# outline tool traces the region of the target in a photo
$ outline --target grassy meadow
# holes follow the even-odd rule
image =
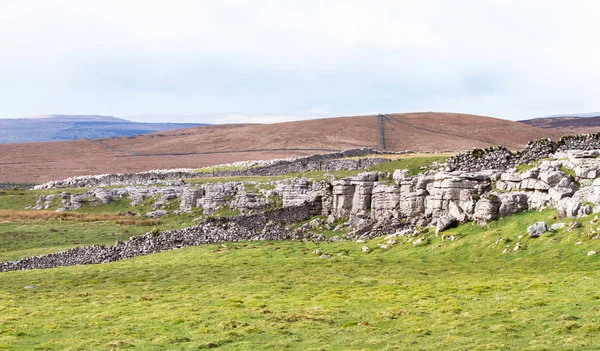
[[[527,225],[538,220],[557,221],[552,210],[543,212],[528,212],[500,220],[485,227],[466,224],[444,233],[458,238],[454,241],[444,240],[429,233],[421,234],[429,239],[418,245],[412,245],[413,238],[397,238],[398,243],[386,249],[378,247],[386,239],[380,238],[364,243],[251,242],[188,248],[108,264],[5,273],[0,274],[0,350],[199,350],[203,349],[246,350],[288,349],[293,350],[512,350],[597,349],[600,324],[599,255],[587,256],[589,250],[600,250],[600,242],[588,238],[589,219],[582,219],[583,227],[569,233],[564,229],[535,239],[521,238]],[[315,250],[332,255],[329,259],[319,257]],[[518,241],[522,250],[511,251]]]

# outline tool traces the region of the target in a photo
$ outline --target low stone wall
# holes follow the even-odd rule
[[[106,263],[133,257],[166,251],[178,248],[223,242],[234,242],[250,240],[322,240],[323,236],[315,236],[303,230],[287,228],[287,225],[305,220],[321,213],[320,201],[299,206],[283,208],[258,214],[208,220],[196,226],[174,231],[166,231],[156,235],[150,233],[140,236],[134,236],[125,242],[118,241],[114,245],[107,247],[99,245],[78,247],[56,253],[0,263],[0,272],[20,270],[43,269],[65,266]]]
[[[193,178],[223,177],[258,176],[270,176],[321,170],[326,171],[366,169],[376,164],[391,161],[386,158],[359,158],[353,159],[348,157],[359,157],[373,155],[384,154],[374,149],[362,148],[338,152],[286,159],[261,162],[259,166],[236,170],[225,170],[210,172],[197,172],[190,169],[158,170],[137,173],[115,174],[109,174],[69,178],[61,181],[52,181],[35,187],[35,189],[68,188],[80,188],[110,186],[145,185],[161,183],[178,182],[184,179]]]
[[[467,171],[471,172],[491,169],[498,170],[504,170],[518,165],[527,163],[545,158],[558,151],[575,150],[593,150],[600,149],[600,133],[562,136],[555,142],[549,139],[542,139],[534,141],[530,141],[525,148],[514,153],[502,146],[483,149],[477,149],[457,154],[447,160],[447,167],[452,171],[456,170]]]

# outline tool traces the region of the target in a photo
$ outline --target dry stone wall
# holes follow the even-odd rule
[[[600,149],[600,133],[595,133],[591,134],[586,134],[567,136],[563,136],[555,142],[549,139],[542,139],[529,142],[524,149],[514,153],[502,146],[483,149],[474,149],[470,151],[457,154],[447,160],[447,166],[449,170],[474,171],[488,170],[492,169],[499,170],[504,170],[520,164],[524,164],[546,158],[557,152],[563,152],[569,150],[596,150]]]
[[[107,247],[101,245],[78,247],[56,253],[0,263],[0,272],[20,270],[43,269],[74,265],[108,263],[128,258],[171,250],[184,247],[223,242],[234,242],[250,240],[324,240],[323,236],[310,235],[306,230],[289,228],[290,224],[309,219],[322,211],[318,202],[274,210],[258,214],[208,220],[196,226],[174,231],[166,231],[156,235],[150,233],[140,236],[134,236],[125,242],[118,242],[111,246]]]
[[[265,161],[238,162],[231,165],[233,167],[238,167],[242,169],[224,170],[218,170],[210,172],[200,172],[190,169],[156,170],[136,173],[96,175],[92,176],[81,176],[58,181],[54,181],[36,186],[35,189],[67,188],[81,188],[111,186],[144,185],[165,183],[172,185],[182,184],[183,180],[191,178],[226,177],[255,176],[270,176],[319,170],[326,171],[365,169],[377,164],[391,161],[387,158],[370,157],[366,158],[348,158],[352,157],[362,157],[371,155],[388,154],[369,148],[362,148],[338,152],[286,159]]]

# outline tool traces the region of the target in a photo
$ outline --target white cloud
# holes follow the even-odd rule
[[[219,1],[63,0],[0,0],[0,96],[0,116],[12,117],[50,113],[87,113],[126,116],[148,112],[164,112],[173,115],[219,115],[239,110],[248,121],[269,121],[310,116],[435,110],[473,113],[515,119],[567,112],[600,110],[595,98],[600,94],[600,72],[595,68],[600,56],[600,48],[595,45],[600,29],[595,23],[600,4],[595,1],[466,1],[404,1],[306,0],[302,1],[234,0]]]

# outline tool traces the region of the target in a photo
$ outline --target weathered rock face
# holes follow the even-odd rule
[[[356,185],[349,180],[340,180],[332,183],[333,187],[332,193],[333,197],[332,211],[335,216],[339,218],[345,217],[349,216],[352,211],[353,202],[355,189]]]
[[[185,188],[181,196],[180,209],[182,211],[188,212],[192,210],[196,206],[198,201],[204,194],[204,190],[201,188]]]
[[[45,210],[50,208],[55,197],[56,196],[52,194],[50,195],[41,195],[38,199],[36,205],[31,209],[36,210]]]
[[[308,180],[304,179],[293,179],[292,181],[279,183],[276,188],[277,193],[281,194],[284,207],[295,206],[305,203],[309,201],[313,200],[316,195],[312,192],[312,188]]]
[[[232,208],[239,209],[243,212],[264,210],[268,208],[269,204],[268,200],[263,196],[254,192],[242,191],[237,193],[232,204]]]
[[[230,183],[224,183],[208,184],[203,186],[204,192],[204,196],[198,200],[198,207],[201,207],[205,213],[209,214],[219,210],[227,203],[235,198],[235,196],[240,189],[238,187],[238,183],[228,182]]]
[[[505,193],[499,194],[498,198],[500,202],[500,205],[498,211],[498,215],[501,217],[505,217],[528,209],[528,198],[526,194],[522,192],[518,192],[514,193]]]
[[[371,202],[373,219],[378,222],[398,217],[400,198],[400,189],[399,187],[378,182],[373,185]]]
[[[450,203],[454,203],[462,212],[473,213],[473,201],[489,188],[490,184],[489,178],[483,175],[463,173],[465,174],[455,174],[439,173],[435,176],[435,180],[432,184],[430,192],[431,195],[427,197],[426,204],[425,215],[435,217],[439,217],[449,211]]]
[[[501,202],[497,195],[493,194],[487,194],[481,197],[481,198],[476,204],[473,216],[473,220],[478,223],[487,223],[491,221],[499,218],[499,211],[501,204]]]
[[[400,198],[399,211],[401,217],[415,217],[425,213],[425,203],[426,197],[431,193],[427,190],[433,188],[430,186],[434,181],[434,176],[427,174],[421,174],[417,176],[399,181],[400,193]]]

